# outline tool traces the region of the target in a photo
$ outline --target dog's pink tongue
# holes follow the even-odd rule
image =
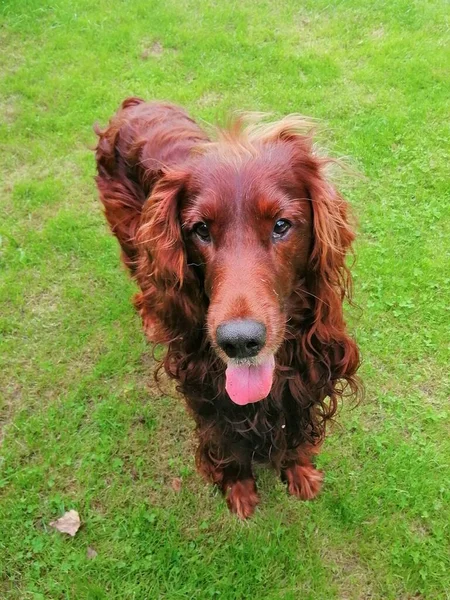
[[[275,363],[273,355],[257,366],[252,366],[231,365],[226,368],[226,390],[232,401],[239,405],[244,405],[262,400],[267,397],[271,390]]]

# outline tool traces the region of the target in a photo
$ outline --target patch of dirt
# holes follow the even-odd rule
[[[440,396],[441,394],[445,394],[445,390],[448,389],[448,382],[444,379],[439,382],[434,381],[430,380],[418,384],[417,387],[420,392],[424,397],[425,401],[426,401],[433,406],[438,406],[436,407],[442,408],[442,404]]]
[[[198,99],[197,104],[200,108],[202,108],[217,105],[223,99],[223,95],[215,92],[206,92]]]
[[[376,29],[371,32],[370,37],[373,39],[379,39],[383,37],[384,37],[385,32],[383,26],[380,26],[380,27]]]
[[[332,545],[323,546],[327,548],[322,554],[324,561],[334,566],[334,582],[337,586],[339,591],[338,593],[341,600],[371,600],[376,597],[371,582],[370,572],[361,564],[356,555],[342,549],[343,548],[335,549],[330,546]]]
[[[0,447],[2,445],[8,425],[12,422],[13,416],[13,407],[19,406],[22,402],[22,389],[17,383],[8,384],[4,392],[4,400],[0,406]]]
[[[1,120],[7,124],[13,124],[17,118],[19,111],[20,99],[20,95],[14,95],[7,97],[4,101],[0,102],[0,110]]]
[[[425,522],[417,520],[416,520],[410,523],[410,530],[418,537],[422,539],[428,537],[432,534],[431,530]]]
[[[146,392],[152,397],[168,396],[173,399],[179,399],[179,394],[175,391],[176,383],[172,380],[168,378],[163,369],[158,370],[158,380],[155,380],[155,374],[160,362],[153,358],[151,344],[148,348],[141,356],[142,376],[145,380],[145,384]]]
[[[157,57],[161,56],[164,52],[164,49],[162,45],[159,41],[154,41],[150,46],[144,47],[140,55],[142,60],[146,60],[151,57]]]

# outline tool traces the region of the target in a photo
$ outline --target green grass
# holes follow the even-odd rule
[[[287,0],[283,2],[64,0],[3,0],[0,9],[0,266],[1,270],[0,351],[0,597],[14,600],[71,599],[280,599],[289,600],[450,598],[449,302],[449,277],[448,97],[448,4],[444,1]],[[133,286],[119,264],[117,244],[107,232],[93,186],[92,122],[105,122],[126,95],[173,100],[186,106],[197,118],[212,121],[234,108],[271,111],[277,116],[296,111],[324,120],[329,130],[324,137],[335,155],[345,155],[365,177],[342,185],[360,220],[354,295],[362,311],[353,311],[352,327],[363,349],[367,400],[355,410],[344,409],[319,461],[326,472],[326,485],[318,501],[307,504],[289,497],[272,472],[260,471],[261,506],[252,522],[242,524],[228,513],[223,499],[194,472],[192,426],[180,402],[152,386],[152,359],[130,302]],[[71,507],[79,511],[84,527],[70,540],[47,525]],[[181,476],[181,492],[174,492],[171,482]],[[97,550],[97,558],[87,559],[87,547]]]

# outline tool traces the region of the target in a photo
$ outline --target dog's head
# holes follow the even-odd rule
[[[304,134],[304,122],[296,117],[289,117],[273,125],[243,127],[240,123],[220,135],[219,141],[202,144],[183,171],[167,173],[155,187],[145,207],[139,239],[151,256],[153,271],[149,274],[153,284],[176,303],[176,310],[167,310],[169,328],[176,335],[187,335],[186,321],[192,330],[203,328],[217,354],[227,365],[227,392],[235,403],[244,404],[264,399],[271,390],[276,354],[286,337],[300,337],[306,353],[313,357],[326,351],[327,369],[338,368],[337,377],[345,377],[346,362],[355,360],[354,351],[346,346],[341,303],[348,289],[349,275],[345,263],[345,256],[354,238],[347,216],[347,205],[323,175],[327,161],[316,156],[313,150],[311,137]],[[302,302],[305,309],[300,319],[298,312]]]

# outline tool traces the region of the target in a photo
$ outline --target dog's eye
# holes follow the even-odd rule
[[[207,224],[203,222],[199,222],[194,226],[193,231],[201,240],[205,242],[209,242],[211,239],[209,230]]]
[[[272,235],[274,239],[279,239],[285,236],[288,231],[291,227],[291,223],[288,220],[284,219],[279,219],[275,224]]]

